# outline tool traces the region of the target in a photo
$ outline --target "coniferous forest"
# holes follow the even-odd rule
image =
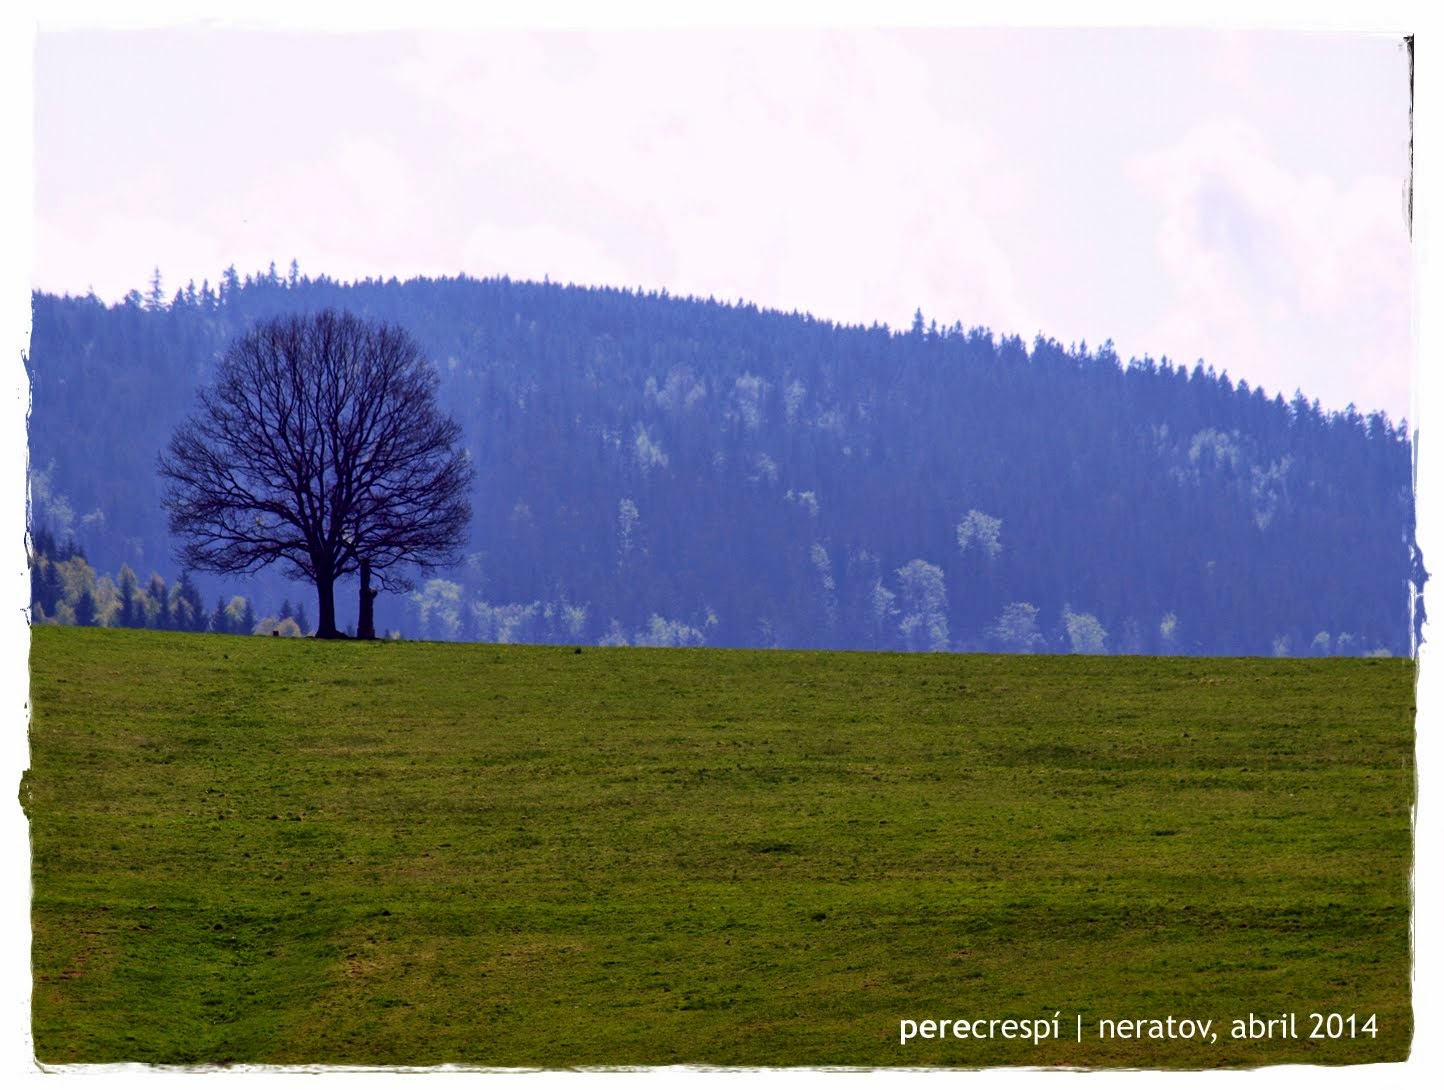
[[[258,319],[331,307],[405,326],[438,368],[440,404],[459,421],[476,473],[470,543],[461,566],[416,575],[414,592],[377,599],[376,627],[414,639],[771,647],[1273,655],[1411,654],[1422,617],[1423,564],[1415,546],[1411,440],[1406,422],[1257,389],[1209,365],[1117,357],[1111,346],[1064,345],[917,316],[910,329],[860,328],[754,306],[623,290],[462,278],[343,282],[300,275],[293,262],[289,274],[236,275],[166,294],[160,276],[118,304],[37,293],[29,359],[33,617],[39,621],[248,631],[286,621],[301,632],[311,591],[270,569],[246,581],[177,571],[161,505],[156,458],[231,341]],[[355,580],[337,590],[340,624],[356,621]]]

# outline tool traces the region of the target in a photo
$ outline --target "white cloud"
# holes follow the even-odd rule
[[[1343,180],[1292,170],[1277,161],[1260,133],[1244,121],[1205,122],[1187,131],[1172,146],[1134,156],[1128,172],[1140,195],[1157,208],[1156,248],[1173,296],[1143,339],[1187,363],[1199,355],[1220,369],[1289,397],[1297,385],[1332,409],[1354,400],[1362,410],[1383,407],[1398,417],[1408,404],[1410,337],[1410,248],[1403,218],[1399,180],[1371,174]],[[1361,374],[1358,356],[1367,352],[1372,365]]]
[[[1397,50],[1345,36],[1319,44],[1300,35],[1244,35],[723,29],[618,33],[420,32],[377,37],[171,30],[128,36],[121,50],[105,34],[49,37],[38,54],[36,284],[51,290],[95,289],[112,300],[160,266],[169,283],[298,259],[304,271],[343,278],[461,272],[646,287],[802,311],[846,322],[906,324],[917,307],[941,322],[1096,343],[1112,336],[1122,353],[1207,360],[1254,384],[1399,412],[1408,399],[1408,301],[1399,179],[1386,177]],[[1354,59],[1368,72],[1329,95],[1318,75]]]
[[[969,316],[998,325],[1023,320],[1007,249],[995,235],[989,213],[1016,202],[1020,187],[978,115],[940,110],[930,98],[928,68],[903,39],[876,33],[680,33],[420,38],[416,54],[397,63],[393,76],[419,96],[439,129],[468,134],[451,156],[451,189],[474,193],[472,235],[526,235],[548,249],[525,264],[548,267],[553,278],[590,280],[600,252],[620,269],[619,282],[804,310],[840,320],[906,322],[917,305],[940,317]]]

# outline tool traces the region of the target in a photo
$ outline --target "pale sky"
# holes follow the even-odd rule
[[[505,30],[347,33],[341,28],[43,30],[37,41],[34,75],[34,287],[116,300],[160,267],[167,293],[235,265],[242,273],[290,263],[338,278],[468,274],[637,287],[750,302],[852,323],[907,324],[919,306],[930,320],[1096,345],[1111,337],[1120,353],[1204,362],[1268,390],[1410,416],[1411,256],[1404,209],[1409,137],[1408,60],[1397,33],[1188,30],[695,28],[587,32]]]
[[[1402,213],[1407,150],[1407,69],[1397,32],[1420,32],[1415,267],[1434,301],[1441,295],[1429,257],[1439,164],[1438,40],[1423,3],[1252,0],[1064,6],[1023,1],[941,18],[919,0],[814,5],[802,16],[785,0],[733,0],[714,24],[925,25],[967,19],[1311,27],[1321,33],[819,33],[412,36],[365,40],[337,38],[336,27],[438,22],[430,0],[354,0],[343,17],[300,0],[185,5],[228,21],[209,38],[174,28],[190,14],[145,9],[151,35],[93,30],[136,23],[133,1],[22,0],[0,10],[0,101],[7,130],[6,229],[0,284],[12,362],[0,395],[10,407],[0,467],[0,580],[11,608],[0,612],[0,690],[9,713],[0,736],[0,762],[13,786],[26,763],[25,371],[30,286],[117,298],[160,266],[168,287],[297,258],[306,271],[341,277],[460,273],[648,286],[811,311],[837,320],[907,322],[916,306],[943,322],[1096,343],[1111,335],[1121,353],[1205,360],[1272,393],[1300,388],[1332,409],[1351,401],[1420,423],[1418,509],[1424,558],[1438,569],[1440,460],[1427,425],[1440,401],[1438,367],[1418,366],[1410,399],[1410,252]],[[1404,1086],[1444,1062],[1444,960],[1440,806],[1420,805],[1415,879],[1416,1039]],[[28,1039],[28,830],[14,795],[0,817],[9,892],[0,904],[0,1069],[35,1075]],[[677,23],[677,5],[593,4],[571,18],[535,1],[498,8],[488,19],[526,26]],[[1418,760],[1425,803],[1444,759],[1437,723],[1444,699],[1432,623],[1420,651]],[[1414,308],[1417,360],[1444,356],[1434,305]],[[1317,1068],[1309,1082],[1347,1086],[1356,1072]],[[270,32],[234,30],[242,17]]]

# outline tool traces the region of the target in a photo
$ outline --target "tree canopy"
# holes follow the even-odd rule
[[[436,377],[414,340],[402,328],[327,309],[310,316],[288,315],[261,322],[234,342],[220,361],[214,383],[199,391],[199,408],[177,428],[159,464],[170,531],[184,543],[178,556],[190,568],[230,574],[250,573],[279,560],[290,576],[314,583],[319,601],[318,637],[337,637],[334,591],[336,581],[366,564],[390,590],[408,586],[400,566],[429,567],[454,561],[469,524],[471,467],[460,445],[460,427],[435,404]]]
[[[82,544],[96,570],[148,572],[175,546],[161,505],[154,456],[193,407],[196,384],[213,382],[228,345],[258,322],[333,307],[406,328],[437,368],[436,398],[463,427],[474,517],[459,565],[431,572],[417,593],[377,599],[376,628],[426,638],[592,643],[704,637],[711,646],[897,648],[940,645],[939,597],[950,650],[1073,650],[1224,655],[1410,653],[1422,625],[1425,571],[1415,538],[1412,428],[1379,412],[1328,411],[1301,393],[1274,393],[1201,363],[1118,357],[1110,344],[1070,346],[926,320],[920,332],[838,325],[812,316],[658,293],[462,277],[341,283],[327,277],[228,274],[163,308],[36,293],[31,351],[30,481],[32,522]],[[263,613],[309,592],[273,566],[199,583],[206,599],[242,594]],[[941,594],[914,593],[937,586],[915,559],[941,572]],[[347,597],[336,618],[346,628],[359,616]]]

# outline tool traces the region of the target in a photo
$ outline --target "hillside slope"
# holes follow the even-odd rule
[[[1425,578],[1415,547],[1409,430],[1377,413],[1325,413],[1299,393],[1290,402],[1203,366],[1116,358],[1109,345],[1095,350],[918,321],[910,331],[849,327],[753,307],[616,290],[463,278],[340,284],[324,278],[228,277],[219,292],[188,290],[167,304],[35,296],[30,434],[36,522],[77,539],[100,570],[172,571],[154,460],[230,340],[259,317],[335,305],[406,326],[438,366],[443,403],[459,420],[478,473],[469,560],[405,597],[378,601],[378,624],[425,638],[752,646],[1272,654],[1411,653],[1413,590]],[[261,598],[259,614],[307,593],[271,573],[240,590]],[[219,581],[198,575],[208,604]]]

